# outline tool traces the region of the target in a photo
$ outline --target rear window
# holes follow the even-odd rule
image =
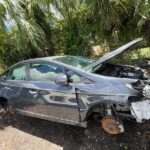
[[[10,80],[25,80],[25,65],[21,65],[11,70],[9,77]]]

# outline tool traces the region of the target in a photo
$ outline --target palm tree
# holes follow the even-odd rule
[[[0,46],[0,57],[6,59],[7,54],[11,55],[10,60],[13,62],[17,61],[31,57],[35,57],[53,55],[56,53],[66,54],[83,55],[89,55],[90,53],[89,49],[90,49],[92,45],[104,43],[104,40],[111,44],[112,38],[112,34],[115,30],[120,32],[119,38],[125,39],[129,40],[140,34],[140,30],[143,25],[147,25],[146,31],[142,32],[149,36],[149,17],[150,1],[148,0],[80,0],[13,0],[0,0],[0,29],[1,33],[0,38],[4,38],[6,40],[1,40],[3,46]],[[9,31],[6,27],[8,22],[8,19],[13,20],[13,25]]]
[[[54,47],[53,43],[51,39],[51,27],[50,23],[52,15],[48,8],[50,4],[48,0],[43,1],[43,3],[40,2],[35,0],[29,0],[25,1],[19,0],[16,1],[12,0],[5,0],[1,2],[0,3],[0,24],[3,29],[4,33],[4,34],[8,34],[13,33],[14,38],[13,39],[15,43],[13,48],[14,52],[14,53],[19,54],[21,59],[23,59],[27,57],[32,57],[50,55],[54,54]],[[10,18],[10,20],[14,22],[13,27],[9,24],[9,31],[7,28],[8,18]],[[47,8],[47,11],[45,11],[45,8]],[[25,55],[27,54],[28,56]]]

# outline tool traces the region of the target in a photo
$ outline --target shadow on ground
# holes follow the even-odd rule
[[[138,150],[139,149],[143,149],[147,150],[150,149],[150,122],[149,122],[142,124],[138,124],[130,122],[125,121],[125,129],[126,129],[125,133],[120,135],[114,136],[108,134],[104,132],[99,124],[100,123],[94,123],[89,125],[89,130],[86,130],[83,128],[61,124],[51,122],[30,117],[22,116],[23,115],[18,115],[16,120],[12,122],[8,121],[9,119],[1,124],[1,129],[5,128],[5,127],[10,125],[13,127],[38,137],[42,138],[51,142],[58,145],[62,146],[64,150],[77,150],[81,149],[92,150],[104,150],[110,149],[108,150],[134,149]]]

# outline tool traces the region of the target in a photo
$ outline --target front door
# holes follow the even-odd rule
[[[31,96],[32,94],[32,99],[29,99],[27,103],[27,107],[24,107],[24,110],[30,113],[31,112],[37,115],[42,118],[48,118],[52,120],[57,121],[72,123],[74,124],[79,122],[79,115],[78,106],[75,93],[75,89],[74,86],[62,86],[55,84],[55,80],[58,75],[64,73],[64,69],[60,67],[53,64],[41,62],[36,62],[38,63],[30,63],[29,68],[29,75],[28,88],[28,92]]]

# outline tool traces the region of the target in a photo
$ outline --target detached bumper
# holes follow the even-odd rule
[[[137,102],[135,102],[131,103],[131,114],[135,117],[136,121],[141,123],[142,122],[145,120],[149,120],[150,118],[150,99],[148,99],[143,101]]]

